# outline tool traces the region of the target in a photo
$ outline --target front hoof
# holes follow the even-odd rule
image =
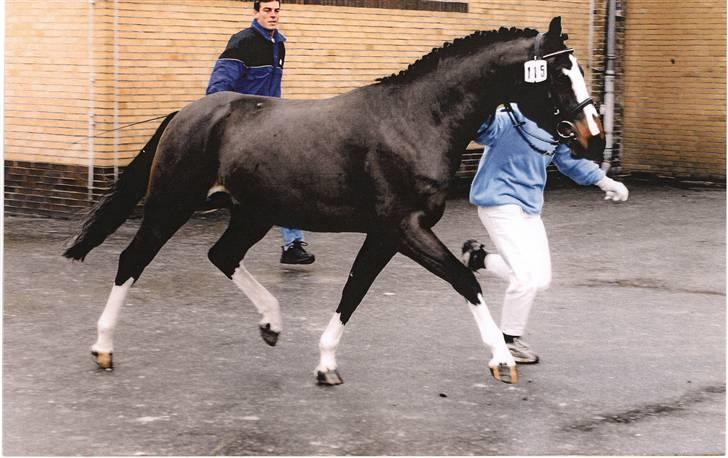
[[[317,385],[333,386],[343,384],[343,380],[339,374],[337,370],[328,370],[325,372],[317,371]]]
[[[95,361],[99,368],[105,370],[109,371],[113,370],[113,353],[109,352],[102,352],[92,351],[91,353]]]
[[[517,370],[515,366],[509,366],[503,363],[494,368],[490,368],[491,373],[495,379],[504,383],[511,384],[516,384],[518,380],[518,374]]]
[[[263,339],[267,344],[271,346],[275,346],[277,342],[280,333],[275,331],[271,331],[271,326],[268,322],[268,324],[259,326],[261,335]]]

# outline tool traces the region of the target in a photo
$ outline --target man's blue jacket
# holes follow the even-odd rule
[[[248,94],[277,97],[281,97],[281,84],[285,54],[285,36],[276,30],[271,38],[270,32],[262,27],[257,21],[253,20],[251,27],[234,34],[230,39],[225,49],[216,62],[208,84],[206,95],[222,91],[231,91]]]

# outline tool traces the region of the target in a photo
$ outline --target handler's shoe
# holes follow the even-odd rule
[[[463,264],[473,271],[476,271],[480,269],[485,269],[485,258],[488,254],[484,249],[484,245],[473,239],[465,241],[462,248],[462,259]]]
[[[315,256],[307,252],[303,247],[308,243],[296,240],[288,249],[283,248],[280,263],[285,264],[312,264],[315,260]]]
[[[539,357],[530,347],[527,343],[520,338],[514,338],[513,342],[505,344],[518,364],[534,364],[539,362]]]

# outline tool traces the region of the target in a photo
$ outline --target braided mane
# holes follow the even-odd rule
[[[498,42],[506,41],[524,37],[529,38],[537,35],[538,31],[529,28],[523,29],[502,27],[498,30],[484,31],[477,31],[465,37],[456,39],[452,42],[447,42],[439,48],[433,48],[431,52],[425,55],[398,73],[377,79],[377,84],[393,84],[410,81],[433,70],[441,60],[452,57],[460,57],[470,55],[485,46]]]

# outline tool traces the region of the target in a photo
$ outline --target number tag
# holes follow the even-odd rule
[[[530,83],[538,83],[547,80],[547,62],[544,60],[535,60],[528,61],[524,63],[524,76],[525,82]]]

